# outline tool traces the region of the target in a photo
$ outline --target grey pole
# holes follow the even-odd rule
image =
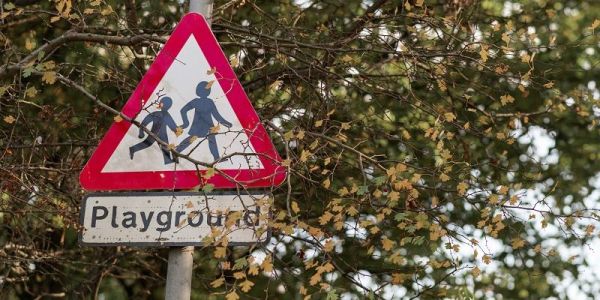
[[[190,12],[196,12],[202,14],[206,19],[209,25],[212,23],[212,18],[213,4],[214,0],[190,0],[189,9]]]
[[[188,247],[171,247],[169,252],[168,261],[167,280],[166,284],[165,299],[168,300],[189,300],[191,295],[191,287],[193,263],[193,255],[194,249],[193,245]]]
[[[167,300],[189,300],[191,296],[191,287],[193,264],[193,260],[194,246],[187,246],[185,247],[171,247],[168,256],[168,265],[166,285],[165,298]],[[196,12],[202,14],[210,26],[212,20],[213,0],[190,0],[189,7],[189,12]]]

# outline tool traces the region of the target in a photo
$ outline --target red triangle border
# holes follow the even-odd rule
[[[149,99],[154,89],[158,85],[188,39],[193,34],[211,67],[215,67],[222,76],[218,80],[223,90],[228,90],[227,98],[248,136],[249,140],[263,165],[263,169],[242,170],[238,169],[222,170],[227,176],[236,179],[232,181],[226,177],[217,173],[208,180],[203,180],[196,171],[165,171],[105,173],[101,172],[132,124],[126,121],[113,123],[80,174],[80,183],[85,190],[160,190],[189,189],[206,184],[213,184],[215,188],[220,189],[241,187],[247,188],[271,187],[281,184],[286,176],[286,168],[281,165],[281,159],[253,107],[204,17],[196,13],[190,13],[184,16],[122,109],[122,114],[134,119],[140,111],[143,103]]]

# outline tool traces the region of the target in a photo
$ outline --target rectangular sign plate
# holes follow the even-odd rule
[[[138,246],[171,246],[204,245],[206,240],[217,239],[227,236],[230,245],[242,245],[266,242],[270,235],[267,226],[272,199],[269,195],[262,193],[251,194],[223,193],[214,194],[187,192],[141,192],[139,193],[96,193],[87,195],[83,201],[80,217],[82,226],[79,238],[81,244],[89,246],[115,246],[119,245]]]

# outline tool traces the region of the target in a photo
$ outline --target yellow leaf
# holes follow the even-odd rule
[[[507,94],[500,97],[501,104],[504,106],[505,105],[509,103],[510,103],[514,102],[515,98],[510,95]]]
[[[331,239],[326,241],[323,247],[323,251],[327,252],[331,252],[333,249],[335,245],[335,243]]]
[[[500,23],[498,21],[494,21],[492,24],[492,27],[494,31],[499,31],[501,27]]]
[[[324,225],[326,224],[332,219],[333,215],[328,211],[326,211],[319,219],[319,221],[320,225]]]
[[[318,268],[324,272],[332,272],[335,268],[331,263],[327,262],[326,264]]]
[[[354,216],[358,214],[358,210],[353,206],[350,206],[347,210],[347,214],[350,216]]]
[[[494,205],[498,204],[499,200],[499,196],[495,194],[491,194],[493,195],[490,195],[489,199],[489,203],[492,205]]]
[[[116,115],[113,119],[114,119],[114,121],[118,123],[123,121],[123,119],[120,115]]]
[[[424,0],[418,0],[415,2],[415,6],[418,7],[422,7],[424,3]]]
[[[395,167],[392,167],[386,170],[386,174],[390,177],[394,176],[396,174],[396,170]]]
[[[9,116],[4,117],[3,121],[4,119],[4,123],[5,122],[9,124],[11,124],[15,122],[17,120],[11,115],[7,115]]]
[[[520,57],[522,62],[527,63],[529,63],[531,58],[531,57],[528,53],[524,52],[520,55]]]
[[[317,273],[319,272],[316,273],[312,276],[311,277],[309,283],[310,285],[314,285],[320,282],[321,280],[321,273]]]
[[[591,26],[591,29],[594,30],[600,26],[600,19],[595,19]]]
[[[60,20],[60,16],[54,16],[50,18],[50,22],[53,23],[59,20]]]
[[[305,135],[305,131],[304,130],[300,130],[296,135],[296,138],[300,140],[302,140],[303,139]]]
[[[382,240],[382,245],[383,249],[387,251],[391,250],[395,243],[395,242],[391,240],[384,236]]]
[[[239,298],[239,297],[235,291],[234,289],[233,291],[232,291],[225,296],[226,298],[226,300],[238,300]]]
[[[462,182],[458,184],[457,187],[458,194],[462,196],[465,195],[466,191],[468,187],[468,184],[466,182]]]
[[[479,53],[481,58],[483,62],[486,62],[488,59],[488,52],[487,48],[482,46],[482,47]]]
[[[319,120],[315,122],[315,127],[317,127],[317,128],[322,126],[323,122],[323,120]]]
[[[284,140],[287,141],[291,140],[294,136],[294,132],[291,130],[287,132],[282,136],[284,136]]]
[[[226,255],[226,247],[216,247],[214,253],[214,257],[217,258],[224,258]]]
[[[182,127],[178,126],[177,128],[176,126],[175,135],[178,137],[182,135],[183,133],[183,131]]]
[[[269,273],[271,273],[273,269],[272,260],[271,256],[267,256],[263,261],[261,264],[261,268],[262,267],[264,272]]]
[[[210,128],[210,132],[214,134],[218,133],[220,130],[220,124],[218,124],[215,126]]]
[[[329,188],[331,183],[328,177],[322,184],[324,188],[328,189]]]
[[[505,32],[506,33],[503,33],[501,38],[506,44],[508,46],[510,42],[510,38],[509,34]]]
[[[42,81],[48,84],[54,84],[56,80],[57,77],[56,72],[50,71],[48,72],[44,72],[42,76]]]
[[[106,16],[112,13],[113,12],[113,8],[110,6],[108,6],[108,7],[102,10],[101,13],[104,16]]]
[[[524,247],[526,241],[520,238],[516,238],[514,239],[513,239],[511,244],[513,249],[518,249]]]
[[[351,122],[346,122],[341,124],[341,129],[346,130],[351,128],[350,123]]]
[[[292,201],[291,204],[291,208],[293,212],[297,214],[300,210],[300,209],[296,201]]]
[[[348,63],[348,62],[352,62],[353,60],[353,58],[352,57],[348,55],[345,55],[342,57],[342,61]]]
[[[233,275],[234,278],[240,280],[245,278],[246,276],[246,274],[245,273],[240,271],[241,272],[235,272]]]
[[[300,294],[302,295],[306,295],[308,291],[307,290],[304,286],[301,286],[299,290]]]
[[[213,80],[210,81],[206,84],[205,89],[209,90],[209,88],[210,90],[215,81]]]
[[[594,230],[595,230],[595,226],[591,224],[589,226],[588,224],[585,230],[586,234],[589,235],[593,234]]]
[[[91,8],[88,8],[84,9],[83,13],[87,15],[92,14],[93,14],[95,10]]]
[[[393,202],[397,202],[399,200],[400,196],[399,192],[395,191],[391,191],[388,195],[388,198]]]
[[[481,273],[481,271],[478,267],[474,267],[471,272],[472,273],[474,277],[478,277]]]
[[[512,20],[510,20],[505,24],[505,28],[509,31],[513,31],[514,29],[514,25]]]
[[[222,277],[220,278],[219,278],[211,282],[210,285],[214,288],[216,288],[222,285],[225,281],[226,280]]]
[[[491,256],[487,255],[484,255],[482,258],[485,264],[490,264],[491,262]]]
[[[36,96],[38,92],[36,88],[33,86],[32,86],[27,89],[26,90],[25,92],[26,96],[31,98]]]
[[[246,280],[240,284],[239,285],[242,291],[246,293],[249,292],[254,285],[254,283],[248,280]]]
[[[554,82],[549,82],[543,85],[543,86],[548,89],[552,88],[554,86]]]
[[[252,264],[248,269],[248,274],[253,275],[257,275],[259,274],[259,270],[257,265],[256,264]]]
[[[509,190],[508,186],[501,186],[499,190],[499,193],[503,195],[506,195],[507,194]]]
[[[170,150],[175,150],[176,146],[175,144],[171,143],[167,145],[167,149]]]
[[[300,157],[300,161],[302,162],[306,162],[311,154],[310,152],[306,150],[302,150]]]
[[[25,48],[30,51],[35,47],[35,44],[34,40],[30,39],[27,39],[25,43]]]
[[[442,182],[445,182],[449,180],[450,178],[447,174],[443,173],[439,176],[439,177]]]
[[[276,91],[280,89],[283,83],[284,82],[280,80],[276,80],[271,84],[269,88],[271,92],[272,92]]]
[[[456,117],[452,112],[448,112],[444,114],[445,120],[449,122],[455,121]]]
[[[232,55],[234,56],[230,57],[230,64],[233,68],[237,68],[239,65],[239,59],[237,55]]]

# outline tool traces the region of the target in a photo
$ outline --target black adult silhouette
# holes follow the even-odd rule
[[[167,127],[173,131],[176,131],[176,124],[167,110],[172,106],[172,99],[168,97],[165,97],[160,100],[159,104],[160,110],[151,113],[143,119],[138,135],[140,139],[145,135],[142,127],[146,127],[149,123],[153,123],[150,131],[156,135],[161,140],[168,143]],[[153,136],[148,136],[145,140],[129,148],[130,159],[133,159],[135,153],[151,146],[156,140]],[[171,156],[171,154],[167,147],[159,144],[160,149],[161,148],[165,164],[169,164],[174,162]]]
[[[210,95],[211,88],[206,81],[201,81],[196,88],[196,93],[199,98],[196,98],[187,103],[181,110],[181,114],[183,122],[182,128],[187,128],[190,123],[187,114],[190,110],[194,110],[192,122],[191,126],[188,132],[189,136],[180,143],[176,148],[177,152],[180,152],[187,148],[197,137],[207,137],[209,144],[209,149],[215,161],[220,157],[215,135],[210,133],[210,129],[214,127],[213,118],[218,122],[228,128],[232,126],[230,122],[224,119],[219,113],[213,100],[207,97]]]

